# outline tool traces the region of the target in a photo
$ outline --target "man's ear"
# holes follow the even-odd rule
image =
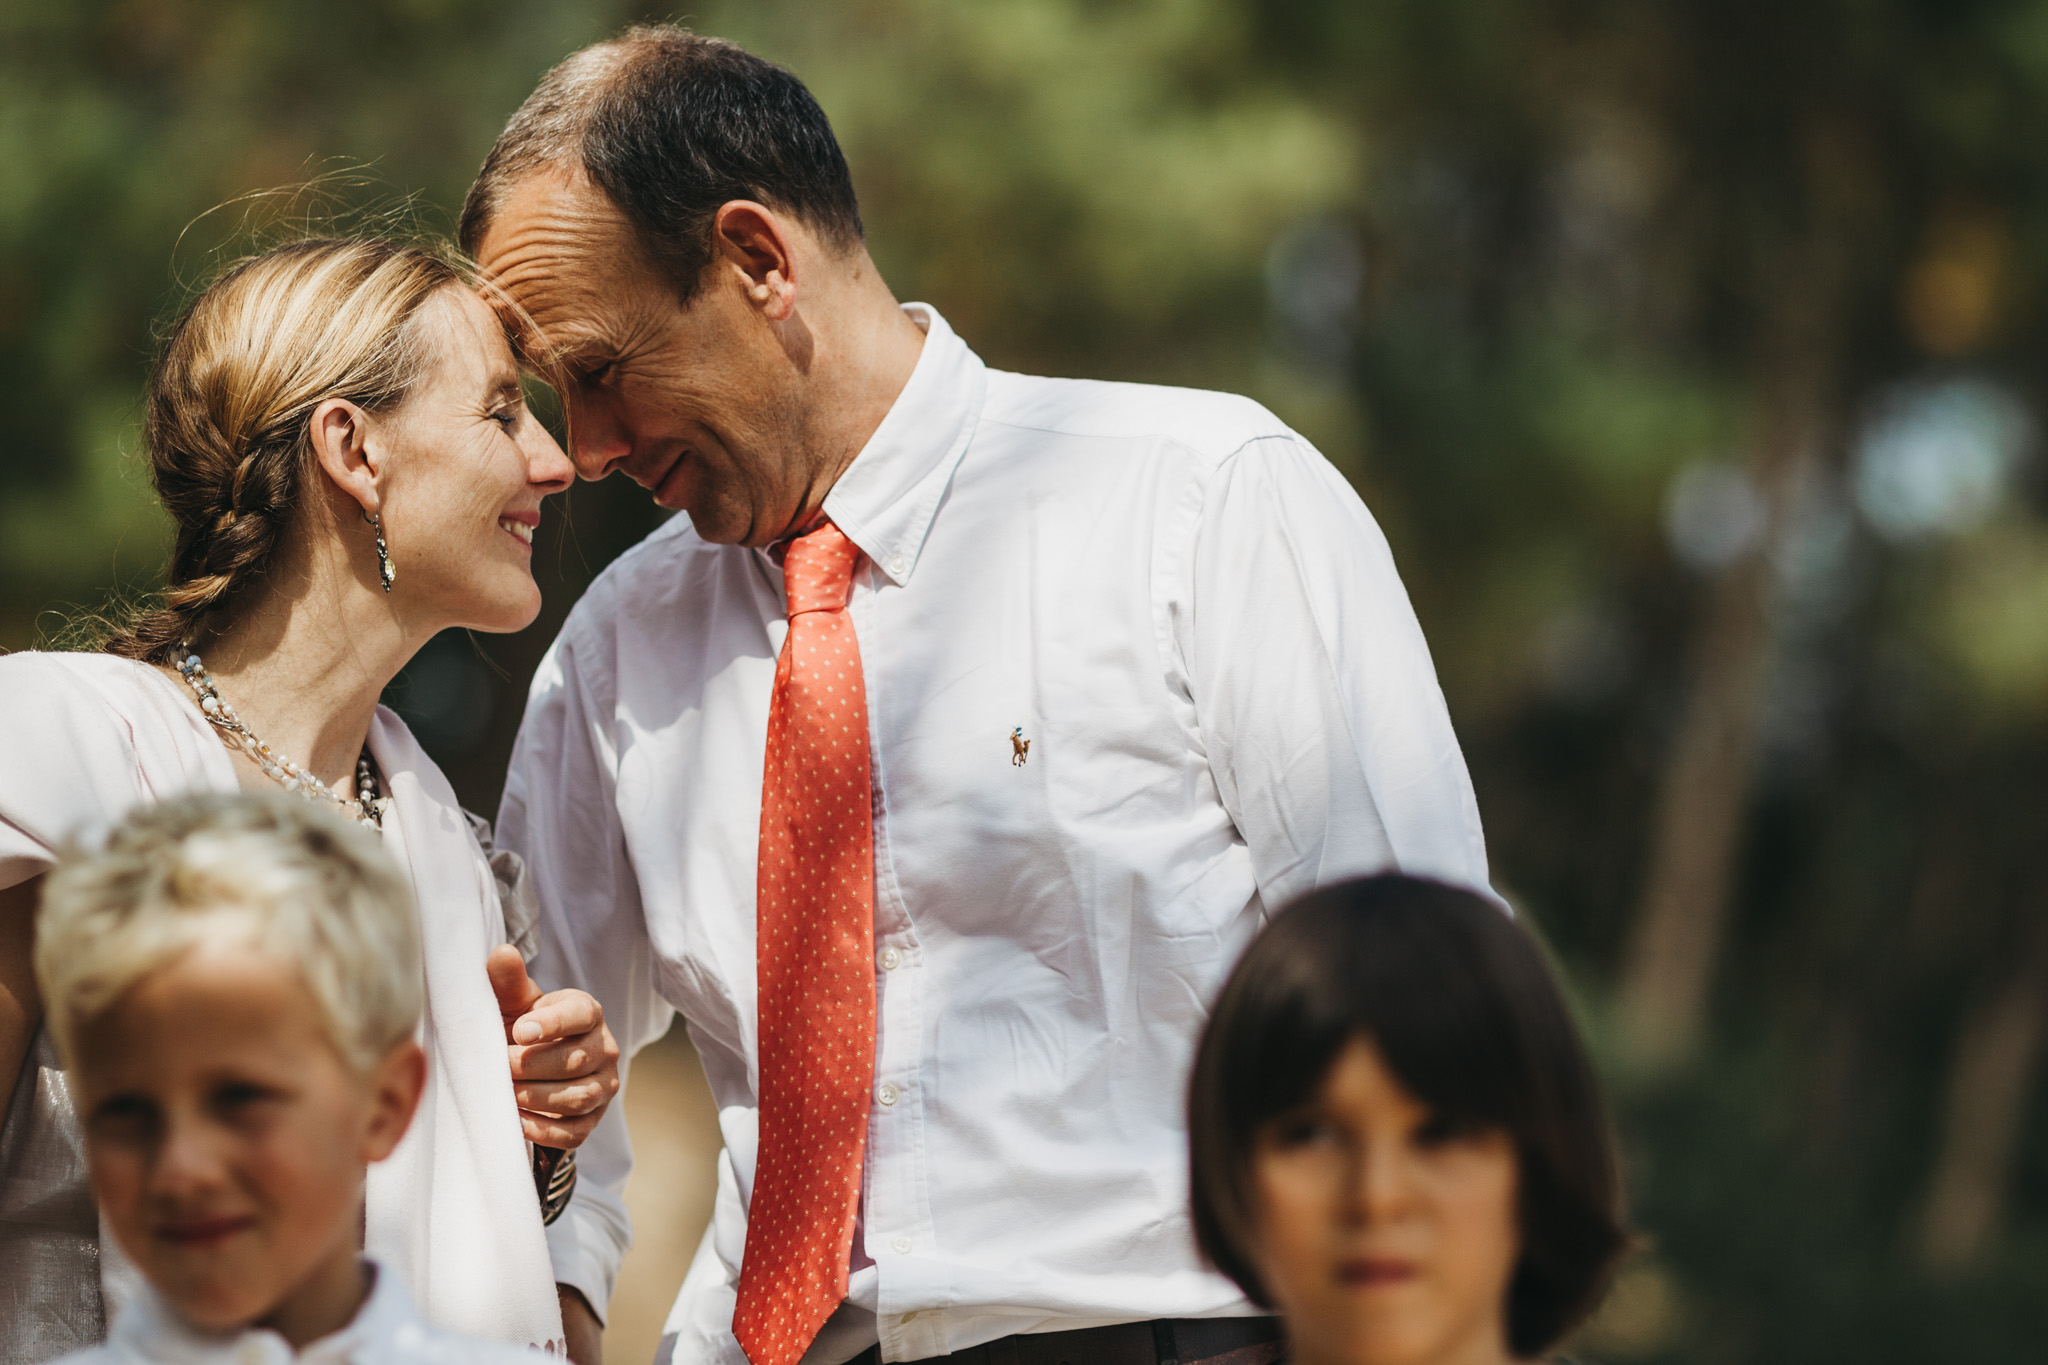
[[[770,322],[784,322],[794,313],[798,281],[795,233],[788,219],[761,204],[736,199],[721,206],[714,219],[713,241],[719,264],[736,275],[746,295]]]
[[[322,401],[315,409],[309,424],[309,435],[315,458],[331,482],[361,506],[366,516],[380,512],[381,496],[378,486],[380,457],[370,448],[370,415],[358,405],[345,399],[331,398]]]
[[[363,1158],[366,1163],[373,1163],[389,1156],[407,1131],[423,1093],[428,1065],[426,1054],[416,1041],[407,1039],[394,1047],[380,1060],[372,1077],[370,1096],[371,1112],[365,1129]]]

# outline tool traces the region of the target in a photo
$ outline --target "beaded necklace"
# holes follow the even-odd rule
[[[192,691],[205,718],[269,777],[308,800],[330,800],[367,827],[378,828],[391,800],[381,796],[376,773],[366,746],[360,755],[356,769],[357,795],[353,800],[334,790],[287,756],[275,752],[242,723],[231,706],[222,699],[213,680],[195,651],[174,665]]]

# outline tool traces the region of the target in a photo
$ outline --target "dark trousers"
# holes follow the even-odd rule
[[[1213,1319],[1165,1319],[1067,1331],[1009,1336],[912,1365],[1274,1365],[1284,1353],[1280,1321],[1272,1316]],[[870,1347],[847,1365],[881,1365],[879,1347]]]

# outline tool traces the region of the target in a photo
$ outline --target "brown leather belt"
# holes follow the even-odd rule
[[[1208,1319],[1161,1319],[1058,1332],[1012,1335],[910,1365],[1273,1365],[1284,1353],[1280,1320],[1272,1316]],[[878,1345],[856,1356],[848,1365],[881,1365]]]

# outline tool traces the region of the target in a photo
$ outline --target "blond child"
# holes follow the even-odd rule
[[[66,1358],[75,1362],[401,1362],[517,1363],[537,1353],[440,1333],[419,1321],[401,1284],[359,1253],[365,1172],[403,1137],[424,1087],[427,1059],[416,1038],[424,996],[418,932],[406,884],[375,838],[311,803],[284,795],[199,795],[137,810],[93,848],[68,851],[49,876],[38,919],[35,964],[51,1032],[71,1069],[94,1191],[109,1229],[149,1286],[117,1314],[106,1344]]]

